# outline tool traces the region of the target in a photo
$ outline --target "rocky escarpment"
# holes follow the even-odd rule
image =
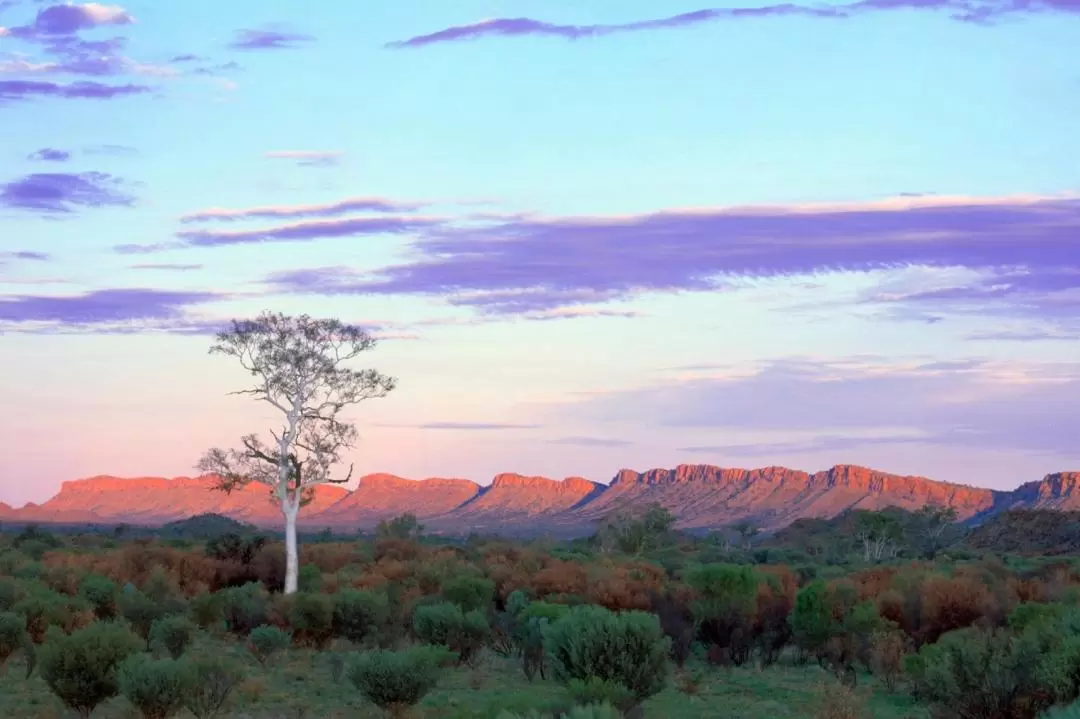
[[[953,507],[960,519],[976,521],[1013,508],[1080,509],[1080,472],[1059,472],[1009,491],[998,491],[918,477],[892,474],[854,465],[840,465],[815,473],[774,466],[756,469],[725,468],[699,464],[644,471],[620,470],[606,486],[577,476],[561,480],[507,473],[496,476],[487,487],[467,479],[433,478],[415,481],[387,474],[366,475],[352,492],[336,486],[317,487],[315,501],[304,509],[300,521],[307,526],[359,530],[370,529],[383,519],[411,512],[434,531],[465,534],[474,531],[510,534],[550,532],[565,535],[589,533],[599,520],[618,510],[660,503],[676,515],[680,528],[706,530],[748,519],[764,529],[777,529],[803,517],[831,518],[850,508],[882,509],[893,505],[910,511],[929,504]],[[66,482],[53,500],[12,510],[0,504],[0,516],[16,521],[160,524],[212,512],[261,526],[280,526],[281,514],[264,486],[253,485],[228,495],[213,491],[211,477],[119,479],[111,476]]]

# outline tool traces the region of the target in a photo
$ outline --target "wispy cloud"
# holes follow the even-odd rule
[[[203,268],[203,264],[166,263],[141,263],[127,266],[129,269],[140,270],[181,271],[195,271]]]
[[[405,217],[387,216],[383,217],[365,217],[334,220],[316,220],[247,230],[229,231],[196,230],[179,232],[175,235],[189,245],[207,247],[266,242],[300,242],[326,238],[384,234],[396,234],[412,232],[444,222],[444,218],[416,216]]]
[[[124,190],[122,181],[110,174],[98,172],[78,173],[37,173],[0,185],[0,205],[15,209],[42,211],[50,213],[70,213],[80,208],[96,208],[114,206],[132,206],[136,199]]]
[[[90,81],[65,84],[41,81],[6,80],[0,82],[0,105],[13,101],[23,101],[36,98],[91,99],[105,100],[151,92],[152,88],[136,84],[114,85]]]
[[[301,205],[284,205],[234,209],[212,208],[183,215],[179,220],[183,223],[189,223],[209,221],[231,221],[253,219],[276,219],[318,217],[334,217],[356,212],[368,211],[373,212],[411,212],[423,207],[425,203],[399,201],[376,197],[354,197],[332,203]]]
[[[150,320],[166,320],[175,321],[183,319],[185,308],[222,299],[222,295],[209,292],[175,291],[142,288],[138,289],[108,289],[91,291],[80,295],[64,296],[22,295],[0,296],[0,321],[10,323],[59,323],[65,325],[89,325]]]
[[[232,49],[249,51],[254,50],[269,50],[292,49],[312,42],[316,39],[310,35],[268,28],[266,29],[241,29],[236,32],[234,39],[230,45]]]
[[[111,25],[128,25],[135,22],[135,18],[120,6],[95,3],[78,4],[69,3],[51,5],[38,11],[34,19],[30,24],[8,28],[10,36],[25,39],[50,39],[60,36],[74,35],[82,30]]]
[[[343,151],[325,150],[285,150],[281,151],[270,151],[264,154],[267,159],[281,159],[294,161],[298,166],[313,167],[325,167],[336,166],[340,164],[345,154]]]
[[[71,157],[71,152],[52,148],[42,148],[28,155],[27,159],[33,161],[62,162],[68,161]]]
[[[863,0],[855,3],[830,6],[812,6],[787,3],[750,7],[708,8],[661,18],[614,24],[562,24],[542,21],[526,17],[489,19],[451,27],[387,44],[392,48],[418,48],[436,44],[496,37],[548,36],[568,40],[580,40],[626,33],[679,28],[717,22],[753,18],[800,16],[824,19],[846,19],[860,14],[893,10],[947,11],[953,19],[967,23],[984,24],[1010,14],[1053,12],[1078,12],[1077,5],[1069,0],[1044,0],[1033,2],[1025,0]]]

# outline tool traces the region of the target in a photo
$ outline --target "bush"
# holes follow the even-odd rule
[[[198,657],[190,664],[191,686],[184,700],[185,708],[198,719],[213,719],[221,713],[233,691],[245,678],[243,667],[235,661],[219,656]]]
[[[752,624],[755,614],[758,589],[758,579],[752,567],[723,564],[708,564],[696,568],[687,573],[685,580],[695,591],[697,599],[691,607],[698,626],[698,637],[706,646],[715,647],[734,664],[740,665],[748,661],[752,642]]]
[[[40,672],[43,679],[64,704],[85,719],[101,703],[118,693],[116,670],[122,662],[142,649],[145,643],[125,626],[111,622],[99,622],[67,635],[55,628],[51,628],[39,653]]]
[[[443,586],[442,595],[445,600],[460,607],[464,613],[475,610],[488,611],[493,601],[495,590],[495,585],[493,581],[482,577],[461,576],[450,580]]]
[[[45,638],[47,630],[51,627],[56,627],[67,633],[73,630],[81,623],[79,615],[83,607],[81,600],[73,599],[39,585],[28,590],[22,598],[13,605],[12,611],[25,617],[27,631],[33,643],[41,643]]]
[[[460,663],[470,663],[491,636],[491,628],[485,615],[479,611],[463,612],[459,606],[445,602],[417,607],[413,619],[413,632],[420,641],[428,644],[445,646],[457,654]]]
[[[155,621],[164,617],[166,613],[164,607],[136,588],[128,586],[120,593],[117,603],[120,615],[131,623],[133,630],[148,643],[150,631]]]
[[[319,649],[325,648],[332,638],[334,629],[334,600],[328,596],[303,592],[299,592],[289,597],[288,620],[298,644]]]
[[[116,599],[117,601],[118,588],[115,582],[103,576],[91,574],[83,578],[78,589],[78,595],[88,603],[99,620],[106,620],[114,618],[117,612]]]
[[[621,712],[626,712],[633,708],[638,702],[633,692],[621,684],[593,677],[586,681],[575,679],[568,683],[568,692],[576,704],[584,706],[601,705],[605,704],[617,708]]]
[[[21,615],[9,612],[0,613],[0,669],[2,669],[10,657],[16,652],[21,649],[27,654],[28,676],[32,673],[34,662],[34,646],[26,629],[25,618]]]
[[[168,719],[180,711],[186,696],[192,686],[189,665],[175,659],[154,659],[142,654],[132,656],[120,665],[117,674],[117,683],[121,694],[139,710],[144,719]]]
[[[251,631],[246,646],[254,658],[264,667],[268,665],[275,655],[287,649],[293,641],[291,633],[273,626],[261,626]]]
[[[587,681],[594,678],[622,685],[631,691],[639,702],[660,691],[665,686],[670,640],[664,636],[656,616],[645,612],[633,611],[617,614],[600,607],[584,606],[574,608],[548,628],[544,637],[544,646],[556,678],[566,684],[576,679]]]
[[[957,717],[985,717],[989,719],[1033,716],[1032,701],[1034,687],[1034,670],[1039,658],[1033,643],[1017,641],[1009,632],[967,628],[946,633],[934,644],[924,645],[917,654],[907,657],[906,666],[918,697],[935,705]]]
[[[269,610],[267,600],[260,585],[255,583],[250,583],[243,586],[225,589],[218,593],[222,615],[228,631],[238,636],[245,636],[251,633],[255,628],[266,624],[269,616]]]
[[[357,643],[363,643],[377,633],[381,627],[386,625],[390,617],[390,607],[387,595],[370,591],[354,590],[341,591],[335,599],[333,622],[335,634]]]
[[[208,630],[216,626],[223,618],[223,602],[221,593],[206,593],[195,596],[190,602],[189,607],[192,618],[200,628]]]
[[[441,676],[441,667],[452,654],[444,648],[431,646],[417,646],[402,651],[376,650],[358,655],[348,668],[348,678],[367,699],[394,717],[402,716],[436,686]]]
[[[194,637],[196,629],[195,625],[186,617],[176,616],[170,616],[154,621],[150,631],[150,641],[152,646],[162,649],[173,659],[178,659],[187,649]]]

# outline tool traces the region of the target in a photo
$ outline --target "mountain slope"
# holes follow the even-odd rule
[[[466,479],[433,478],[415,481],[383,473],[364,476],[354,492],[335,486],[318,486],[315,499],[300,515],[305,526],[361,530],[373,528],[380,520],[411,512],[433,531],[444,533],[486,532],[510,534],[554,533],[566,535],[586,533],[611,512],[659,502],[677,517],[679,528],[705,530],[748,519],[765,530],[779,529],[801,518],[833,518],[848,508],[881,509],[891,506],[912,510],[931,503],[955,508],[959,519],[977,522],[1011,509],[1080,510],[1080,472],[1059,472],[1011,491],[998,491],[844,465],[811,474],[782,467],[737,469],[703,465],[679,465],[673,469],[621,470],[607,486],[578,477],[561,480],[500,473],[488,487]],[[228,495],[212,490],[211,477],[149,478],[121,479],[104,476],[64,483],[59,493],[46,503],[10,510],[0,504],[0,517],[15,521],[74,523],[125,523],[155,526],[205,513],[214,513],[263,527],[280,526],[281,514],[264,486],[253,485]]]

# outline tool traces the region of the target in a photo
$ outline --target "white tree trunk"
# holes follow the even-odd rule
[[[285,520],[286,560],[286,572],[284,590],[285,594],[292,594],[298,592],[299,563],[297,533],[297,519],[299,508],[298,497],[296,502],[287,497],[282,500],[282,510]]]

